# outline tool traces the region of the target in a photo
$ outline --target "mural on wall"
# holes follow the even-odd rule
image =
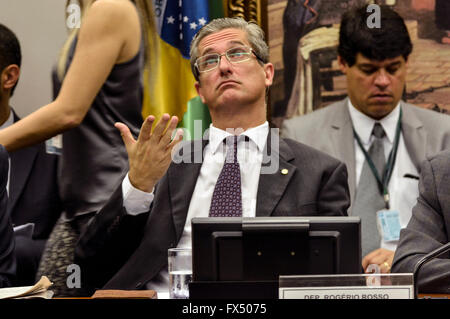
[[[408,102],[443,113],[450,113],[450,0],[384,0],[378,1],[352,0],[269,0],[267,5],[268,19],[268,38],[272,61],[275,66],[275,79],[270,91],[270,102],[271,120],[274,125],[279,127],[284,119],[308,113],[342,99],[346,96],[345,76],[340,72],[337,62],[337,50],[339,26],[342,13],[352,6],[369,2],[390,5],[405,19],[414,47],[409,59],[407,80],[404,98]]]

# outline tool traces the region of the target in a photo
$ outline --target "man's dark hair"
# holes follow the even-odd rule
[[[19,42],[15,34],[8,28],[2,24],[0,24],[0,73],[8,66],[14,64],[21,66],[21,51]],[[11,97],[17,84],[17,83],[11,90]]]
[[[338,53],[350,67],[355,64],[357,53],[361,53],[366,58],[379,61],[397,57],[402,55],[406,61],[412,50],[412,43],[406,26],[402,17],[386,5],[380,5],[380,25],[370,28],[367,21],[372,21],[372,11],[367,12],[368,5],[360,7],[356,7],[344,13],[341,21],[339,39]]]

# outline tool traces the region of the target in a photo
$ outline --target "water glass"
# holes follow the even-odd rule
[[[169,293],[170,299],[189,299],[189,283],[192,279],[192,253],[191,249],[185,248],[169,248],[168,251],[168,262],[169,284]]]

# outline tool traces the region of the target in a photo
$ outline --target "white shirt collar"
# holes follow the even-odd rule
[[[375,123],[378,122],[381,124],[386,133],[389,142],[392,144],[394,140],[398,120],[400,112],[400,101],[397,105],[390,113],[380,120],[376,120],[366,115],[354,107],[349,98],[348,100],[348,105],[349,111],[353,126],[361,141],[364,145],[368,145],[371,140],[371,134]]]
[[[267,121],[256,127],[250,128],[245,131],[238,136],[246,136],[257,145],[258,151],[262,152],[264,148],[266,143],[269,130],[269,126]],[[215,154],[225,138],[232,135],[231,133],[215,127],[211,123],[209,130],[209,142],[211,149],[212,153]]]
[[[4,129],[10,126],[14,123],[13,113],[11,109],[10,111],[10,114],[7,120],[0,126],[0,130]]]

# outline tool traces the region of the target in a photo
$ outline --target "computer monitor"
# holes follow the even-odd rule
[[[361,258],[361,229],[359,217],[266,217],[244,218],[192,218],[192,227],[193,286],[197,295],[198,283],[209,283],[214,285],[235,283],[242,284],[248,282],[257,283],[266,282],[277,283],[279,275],[336,274],[355,274],[362,273]]]

